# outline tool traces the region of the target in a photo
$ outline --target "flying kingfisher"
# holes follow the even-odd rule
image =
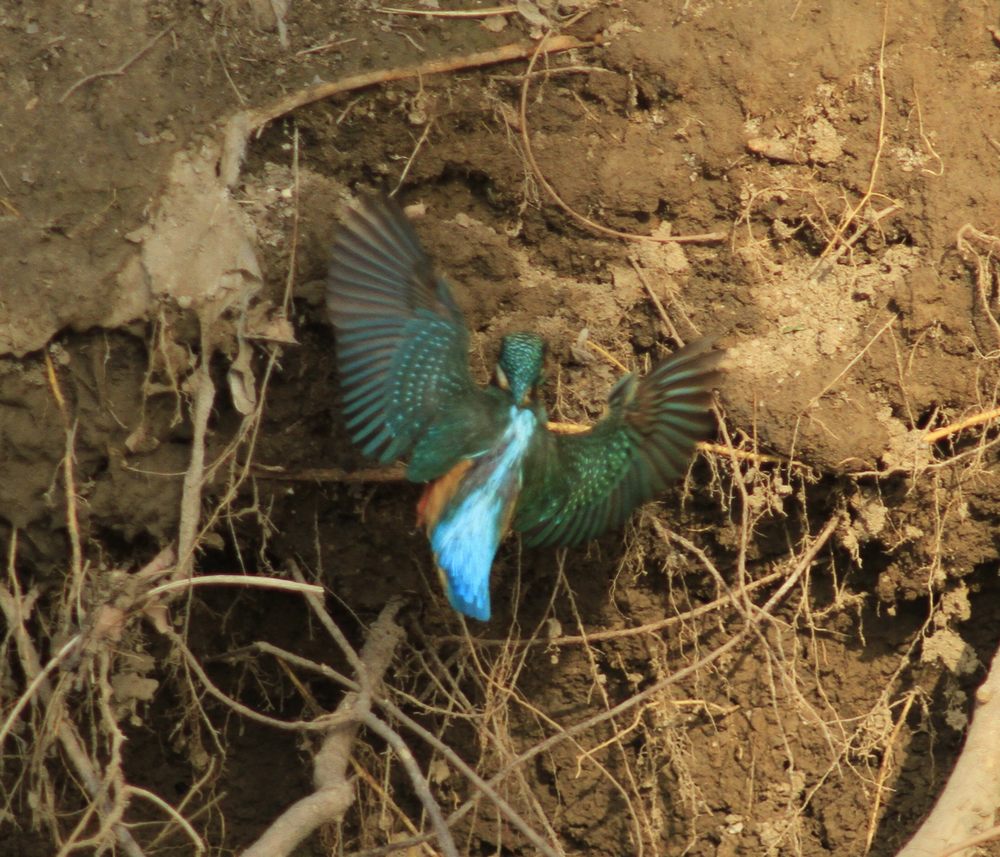
[[[425,527],[450,604],[464,615],[486,622],[490,617],[489,573],[500,542],[511,527],[531,546],[576,544],[622,524],[635,507],[652,497],[686,470],[696,443],[712,432],[711,397],[721,351],[712,350],[709,339],[692,343],[657,364],[645,377],[623,376],[610,393],[606,414],[589,430],[574,434],[552,432],[537,392],[543,370],[544,342],[532,333],[514,333],[503,338],[493,384],[484,388],[474,383],[468,364],[469,332],[447,282],[436,274],[413,229],[397,202],[385,197],[371,197],[349,212],[334,238],[326,304],[336,332],[336,348],[347,430],[362,452],[384,464],[408,456],[407,479],[428,484],[418,506],[418,522]]]

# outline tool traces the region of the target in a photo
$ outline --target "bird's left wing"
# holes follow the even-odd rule
[[[717,364],[723,353],[711,349],[711,340],[700,340],[681,349],[655,366],[651,372],[640,379],[631,374],[620,381],[610,394],[607,414],[588,431],[577,434],[540,433],[524,469],[524,483],[512,527],[523,534],[527,545],[571,545],[596,536],[608,528],[619,526],[637,506],[657,494],[687,469],[696,443],[710,434],[715,422],[710,409],[713,386],[718,378]]]
[[[473,382],[468,366],[468,331],[446,282],[436,274],[413,229],[397,203],[386,197],[371,197],[349,212],[334,238],[327,290],[327,308],[337,333],[337,359],[348,431],[364,453],[386,463],[425,447],[421,461],[412,463],[409,475],[419,481],[437,477],[460,457],[476,451],[465,449],[494,406],[491,397]]]

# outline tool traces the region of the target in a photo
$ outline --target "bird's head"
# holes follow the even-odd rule
[[[516,404],[521,405],[525,404],[531,392],[541,381],[544,353],[544,342],[539,336],[527,333],[516,333],[503,337],[496,372],[497,383],[501,388],[510,392]]]

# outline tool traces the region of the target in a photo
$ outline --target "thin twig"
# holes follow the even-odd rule
[[[270,727],[284,731],[296,732],[327,733],[340,719],[334,715],[326,716],[312,720],[304,720],[286,721],[263,714],[231,697],[218,687],[211,679],[197,658],[184,641],[173,629],[168,628],[163,632],[183,656],[187,665],[209,694],[235,712],[246,718]]]
[[[299,167],[300,151],[300,137],[298,125],[296,123],[293,134],[292,165],[293,186],[292,191],[292,213],[291,232],[289,242],[288,269],[286,273],[285,286],[281,308],[282,317],[288,320],[291,310],[292,298],[297,271],[297,258],[300,228],[300,171]]]
[[[173,29],[172,25],[162,30],[134,54],[118,66],[112,69],[93,73],[80,79],[70,86],[57,101],[62,103],[78,89],[95,80],[105,77],[123,76],[129,67],[139,60],[150,50],[168,33]]]
[[[294,56],[304,56],[325,51],[357,41],[357,38],[352,37],[333,41],[313,46],[296,52]]]
[[[127,785],[124,790],[126,795],[134,795],[142,798],[157,806],[180,827],[192,842],[197,854],[203,854],[207,849],[204,842],[191,825],[174,807],[150,790],[132,785]]]
[[[684,342],[659,298],[653,290],[640,266],[636,260],[630,256],[629,261],[635,272],[640,282],[657,311],[670,334],[680,346],[684,346]]]
[[[902,210],[902,205],[894,203],[869,216],[864,224],[856,229],[849,239],[842,241],[838,249],[825,258],[821,258],[814,266],[809,275],[821,280],[826,274],[849,249],[874,226],[890,216]]]
[[[879,814],[882,804],[885,787],[885,781],[892,766],[892,760],[895,744],[917,695],[917,691],[909,691],[896,723],[885,745],[875,785],[875,798],[870,814],[864,854],[869,854],[877,828]]]
[[[870,339],[866,345],[858,352],[822,390],[812,397],[804,410],[807,410],[817,404],[823,396],[836,386],[842,378],[846,376],[849,372],[867,352],[879,337],[898,321],[897,315],[892,315]]]
[[[365,688],[367,680],[367,671],[360,657],[343,632],[326,611],[323,598],[306,594],[308,604],[327,632],[336,643],[357,675],[362,690],[367,690],[370,694],[371,688]],[[295,560],[287,560],[287,566],[292,576],[299,582],[305,582],[304,577]]]
[[[325,592],[321,586],[274,578],[232,574],[218,574],[175,580],[160,585],[150,590],[142,596],[143,600],[150,599],[169,592],[210,585],[227,585],[251,588],[258,588],[322,596]]]
[[[433,638],[435,642],[442,643],[446,642],[455,643],[466,642],[471,639],[472,644],[479,647],[499,647],[503,646],[524,647],[540,646],[549,647],[586,644],[635,636],[646,636],[657,633],[671,626],[695,619],[735,604],[736,594],[728,594],[682,613],[633,627],[610,630],[588,632],[586,635],[570,635],[545,638],[515,639],[468,638],[464,636],[452,635],[444,635]],[[786,573],[779,570],[749,583],[743,589],[744,593],[752,592],[783,579]]]
[[[380,482],[397,482],[406,480],[406,470],[404,465],[393,465],[388,467],[370,468],[348,471],[341,468],[306,468],[289,472],[282,467],[255,463],[250,466],[250,474],[257,478],[286,481],[319,482],[333,482],[346,484]]]
[[[428,783],[411,752],[402,737],[373,714],[369,713],[363,720],[365,727],[379,736],[388,743],[405,769],[418,798],[429,816],[441,849],[447,857],[459,857],[458,850],[439,804],[433,797]]]
[[[389,196],[395,196],[398,192],[409,173],[411,168],[420,149],[426,141],[434,122],[431,118],[425,125],[422,132],[415,145],[406,163],[394,188],[389,194]]]
[[[300,470],[288,471],[279,466],[256,464],[251,465],[251,475],[257,478],[281,481],[351,484],[366,483],[398,482],[407,481],[405,465],[393,465],[388,467],[370,468],[348,471],[341,468],[305,468]],[[793,461],[783,456],[754,452],[709,442],[699,442],[695,447],[702,452],[723,455],[760,464],[791,465],[806,470],[810,467],[803,462]],[[575,434],[590,431],[592,426],[581,424],[556,421],[547,422],[548,430],[558,434]]]
[[[78,646],[82,639],[81,635],[77,634],[70,638],[37,674],[31,680],[20,696],[0,729],[0,748],[23,710],[43,685],[47,683],[49,677],[69,655],[76,651]]]
[[[480,9],[451,10],[417,9],[410,9],[394,7],[377,7],[375,11],[381,13],[426,17],[447,18],[470,18],[474,19],[515,14],[517,13],[517,5],[510,4],[501,6],[487,7]]]
[[[622,372],[626,374],[630,372],[629,368],[616,358],[611,353],[601,346],[588,338],[585,344],[592,350],[603,358],[609,363],[617,368]]]
[[[61,388],[56,370],[48,350],[46,350],[44,356],[47,378],[50,389],[58,407],[65,431],[65,444],[62,464],[66,504],[67,526],[70,537],[71,563],[68,586],[69,594],[65,601],[63,613],[61,619],[63,627],[68,627],[75,621],[79,621],[83,615],[82,594],[85,581],[81,539],[80,537],[75,476],[75,450],[76,424],[71,418],[68,404]]]

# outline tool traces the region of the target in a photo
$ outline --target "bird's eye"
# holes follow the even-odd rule
[[[508,391],[510,390],[510,385],[507,376],[501,367],[497,364],[495,372],[497,385],[503,390]]]

